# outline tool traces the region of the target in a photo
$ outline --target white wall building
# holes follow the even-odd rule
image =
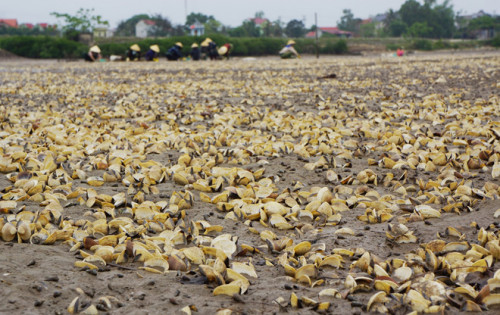
[[[148,37],[148,32],[155,26],[155,22],[151,20],[141,20],[136,24],[135,29],[135,33],[136,37],[144,38]]]

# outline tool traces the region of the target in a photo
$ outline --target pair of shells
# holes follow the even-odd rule
[[[1,230],[2,239],[7,242],[12,241],[17,237],[19,243],[26,242],[30,239],[31,235],[31,230],[28,223],[24,221],[18,221],[17,223],[9,222],[4,224]]]

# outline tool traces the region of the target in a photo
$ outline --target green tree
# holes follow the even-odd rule
[[[202,24],[204,24],[211,20],[215,20],[215,18],[211,15],[207,15],[200,13],[196,13],[192,12],[187,16],[185,25],[188,26],[192,25],[193,24],[197,21]]]
[[[299,20],[293,19],[287,23],[285,30],[285,34],[289,37],[293,37],[296,38],[304,36],[306,32],[306,30],[305,26],[303,22]]]
[[[258,27],[256,26],[255,22],[251,20],[248,20],[243,22],[242,26],[245,31],[246,35],[250,37],[259,37],[260,35],[260,31]]]
[[[270,25],[270,36],[275,37],[282,37],[284,33],[284,24],[281,20],[277,19],[279,20],[273,21]]]
[[[169,35],[176,36],[183,36],[187,33],[185,28],[184,25],[179,24],[172,27]]]
[[[353,32],[357,32],[361,21],[361,19],[357,18],[355,18],[351,10],[349,9],[343,9],[343,14],[340,21],[338,23],[338,28],[342,30]]]
[[[427,22],[416,22],[410,26],[407,33],[412,37],[429,37],[429,34],[431,34],[433,30],[432,28],[427,25]]]
[[[444,0],[442,4],[437,4],[433,1],[430,8],[430,13],[427,18],[426,21],[431,29],[432,27],[431,37],[438,38],[448,38],[452,37],[455,30],[455,20],[454,18],[455,14],[452,5],[450,5],[448,0]]]
[[[415,23],[424,21],[425,15],[424,9],[420,3],[415,0],[408,0],[404,3],[403,3],[398,12],[398,14],[403,22],[409,27]]]
[[[253,20],[245,20],[242,24],[242,25],[232,29],[229,31],[229,35],[235,37],[259,37],[260,35],[260,31]]]
[[[64,20],[63,31],[76,31],[82,33],[90,33],[96,26],[101,25],[109,25],[108,21],[102,19],[101,15],[94,15],[94,9],[86,9],[80,8],[75,15],[71,15],[66,13],[51,12],[50,14],[56,17]]]
[[[417,33],[422,37],[438,38],[451,37],[455,31],[454,20],[454,11],[448,0],[444,0],[442,4],[438,4],[436,0],[424,0],[424,3],[422,4],[415,0],[407,0],[400,8],[398,12],[398,17],[405,23],[408,28],[408,35],[413,36]],[[417,23],[419,23],[414,28],[413,25]],[[425,23],[427,27],[424,26]]]
[[[137,14],[139,15],[135,15],[128,19],[119,23],[115,34],[121,36],[135,36],[135,27],[137,23],[141,20],[148,19],[150,19],[150,16],[146,14]]]
[[[214,19],[209,19],[205,24],[204,22],[205,32],[205,33],[209,34],[214,33],[219,33],[219,30],[220,32],[222,26],[221,22],[218,21]]]
[[[471,30],[495,29],[498,29],[500,26],[499,22],[499,18],[494,18],[488,15],[485,15],[471,20],[468,25],[467,28]]]
[[[247,35],[243,27],[241,26],[237,26],[239,27],[231,28],[228,32],[228,34],[232,37],[243,37],[247,36]]]
[[[362,37],[375,37],[376,33],[376,30],[375,23],[371,22],[370,23],[362,24],[360,27],[360,33]]]
[[[271,30],[272,24],[270,21],[266,20],[260,26],[262,34],[265,37],[271,37],[271,33],[272,29]]]
[[[187,17],[185,26],[188,27],[193,24],[197,21],[205,26],[205,34],[218,33],[223,29],[222,23],[215,19],[214,16],[210,15],[205,15],[201,13],[190,13]]]
[[[492,34],[496,32],[500,31],[500,16],[492,17],[488,15],[483,15],[485,16],[478,17],[471,20],[467,20],[462,16],[457,16],[456,20],[457,20],[459,26],[458,32],[461,38],[474,38],[479,30],[488,30]]]
[[[255,18],[264,18],[264,12],[262,11],[257,11],[255,14]]]
[[[152,27],[148,34],[148,36],[159,37],[163,37],[167,36],[172,35],[173,28],[172,24],[168,18],[164,17],[160,14],[154,14],[150,19],[155,23],[154,27]]]
[[[391,8],[390,10],[386,12],[386,16],[383,22],[384,23],[384,27],[386,31],[386,32],[390,33],[390,26],[395,20],[399,19],[399,17],[398,12],[394,11]]]
[[[399,37],[406,33],[408,28],[407,24],[403,22],[403,21],[399,19],[394,19],[389,26],[389,30],[388,33],[392,36]]]

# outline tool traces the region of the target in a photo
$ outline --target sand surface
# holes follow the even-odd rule
[[[388,133],[406,123],[405,116],[383,116],[390,103],[403,110],[408,103],[421,104],[425,98],[433,94],[451,107],[483,100],[486,105],[496,101],[496,112],[480,113],[477,124],[500,123],[499,93],[500,71],[500,53],[496,51],[439,54],[417,54],[403,58],[384,56],[307,58],[285,61],[269,58],[251,60],[239,59],[217,62],[97,63],[20,60],[10,58],[0,61],[0,101],[2,120],[2,139],[6,139],[13,126],[32,127],[36,122],[30,113],[51,111],[50,124],[65,124],[72,119],[84,119],[85,113],[91,113],[88,122],[98,128],[122,124],[137,128],[146,124],[149,132],[173,125],[185,135],[194,135],[199,129],[205,135],[221,123],[215,119],[224,115],[228,130],[241,137],[247,132],[245,140],[219,150],[244,149],[253,145],[251,134],[277,142],[283,139],[284,117],[326,128],[336,121],[370,123],[375,119],[384,119]],[[492,216],[500,206],[498,199],[476,198],[469,211],[460,208],[459,214],[442,212],[441,217],[406,223],[418,239],[416,244],[399,244],[386,240],[388,222],[367,224],[356,218],[365,213],[365,208],[356,206],[343,213],[338,226],[323,225],[325,220],[307,221],[315,230],[302,232],[300,219],[295,229],[284,231],[264,226],[257,221],[223,219],[227,213],[218,211],[215,205],[200,202],[199,192],[193,190],[194,204],[186,213],[186,222],[206,219],[210,224],[223,226],[223,232],[238,236],[238,244],[247,244],[260,248],[262,253],[233,257],[231,261],[252,261],[259,278],[251,278],[247,293],[237,297],[213,296],[214,283],[206,283],[194,264],[188,272],[174,271],[159,275],[139,269],[143,263],[130,260],[121,266],[113,263],[92,272],[75,267],[74,263],[82,259],[79,251],[69,252],[72,243],[58,242],[48,245],[0,241],[0,314],[64,314],[80,288],[82,308],[90,304],[99,305],[99,298],[109,296],[116,298],[111,308],[100,306],[102,314],[174,314],[190,304],[194,314],[215,314],[219,309],[228,308],[235,314],[303,314],[316,312],[310,307],[296,309],[273,302],[281,296],[289,302],[291,292],[318,300],[318,292],[326,288],[344,289],[344,280],[348,273],[364,274],[348,267],[360,256],[347,257],[342,268],[322,268],[317,279],[325,279],[324,285],[313,287],[289,280],[277,260],[278,254],[270,253],[258,235],[249,231],[250,226],[259,231],[271,229],[280,237],[289,237],[296,242],[324,243],[328,254],[333,248],[364,249],[384,260],[404,257],[452,226],[465,235],[463,241],[477,243],[477,228],[470,225],[474,220],[481,228],[496,223],[490,230],[498,235],[498,220]],[[394,187],[374,183],[347,185],[327,181],[326,172],[333,169],[343,180],[371,167],[381,181],[391,171],[396,178],[407,176],[406,185],[436,179],[440,173],[409,169],[390,170],[379,165],[369,165],[370,158],[377,161],[383,158],[383,142],[365,137],[360,130],[351,129],[341,137],[344,144],[355,139],[358,149],[346,146],[346,150],[359,153],[350,158],[336,157],[337,165],[307,171],[304,164],[317,161],[320,156],[303,157],[293,152],[250,156],[239,166],[226,159],[222,166],[235,166],[254,171],[264,167],[266,176],[274,179],[278,193],[301,182],[304,190],[314,187],[327,187],[333,192],[340,186],[349,186],[354,189],[364,186],[382,196],[389,194],[397,195]],[[333,299],[328,312],[340,314],[363,313],[373,291],[350,294],[348,299]],[[132,109],[126,118],[101,119],[92,113],[93,108],[111,108],[128,101],[141,110]],[[84,214],[92,208],[73,200],[61,200],[64,219],[96,220]],[[167,167],[172,166],[180,155],[179,148],[166,145],[161,152],[145,154],[146,159],[156,161]],[[423,115],[429,108],[420,107],[422,120],[412,117],[412,123],[420,123],[438,138],[452,118],[448,117],[434,123]],[[145,198],[155,202],[169,199],[173,192],[185,189],[169,179],[157,185],[160,194],[147,194]],[[500,184],[500,180],[492,178],[490,165],[485,168],[471,171],[474,188],[482,189],[486,182]],[[94,188],[101,194],[113,195],[128,188],[118,181]],[[39,203],[24,199],[17,202],[17,208],[25,205],[27,210],[35,212],[44,208]],[[202,119],[192,122],[185,120],[199,108],[205,108]],[[0,175],[0,190],[12,186],[7,173]],[[393,224],[410,213],[400,209],[393,212]],[[74,179],[72,188],[90,188],[84,180]],[[339,235],[334,232],[343,227],[352,228],[354,235]],[[460,94],[459,105],[448,103],[450,94]],[[314,133],[304,134],[291,140],[296,145]],[[408,306],[393,308],[395,313],[402,314],[411,311]],[[143,121],[151,110],[158,114],[154,120]],[[446,198],[432,205],[437,209],[446,205]],[[143,141],[146,147],[155,141],[145,136]],[[490,272],[498,271],[499,263],[496,259]],[[103,175],[101,170],[91,170],[88,175]],[[467,138],[488,141],[487,135]],[[458,308],[448,307],[447,313],[457,313]],[[3,153],[12,143],[2,142]],[[446,77],[446,83],[435,83],[442,76]],[[11,212],[5,210],[1,217],[7,218]],[[52,146],[48,140],[38,146]],[[410,192],[403,199],[418,195]],[[341,152],[337,150],[328,157],[334,157]],[[275,125],[259,122],[276,121]],[[335,78],[319,78],[334,74]],[[270,260],[275,266],[265,265]],[[350,196],[339,195],[344,200]]]

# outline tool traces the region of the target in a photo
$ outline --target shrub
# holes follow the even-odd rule
[[[433,46],[431,41],[427,39],[417,39],[413,41],[411,46],[413,49],[420,50],[427,50],[429,51],[433,49]]]
[[[498,35],[496,35],[491,41],[491,45],[494,47],[500,47],[500,34]]]
[[[86,45],[62,38],[51,37],[47,36],[10,36],[0,38],[0,47],[19,56],[31,58],[77,58],[86,52],[88,48]]]
[[[248,56],[277,55],[280,49],[285,46],[288,39],[282,38],[257,38],[229,37],[217,34],[210,35],[201,37],[183,36],[163,38],[149,38],[145,39],[133,38],[105,38],[96,40],[96,44],[100,47],[103,56],[116,55],[125,56],[128,48],[133,44],[137,44],[141,47],[141,51],[145,53],[151,45],[156,44],[160,46],[160,55],[164,56],[167,50],[179,41],[183,43],[183,54],[187,56],[190,52],[192,43],[200,43],[208,36],[220,46],[226,43],[233,44],[232,56]],[[62,38],[42,36],[10,36],[0,38],[0,47],[20,56],[32,58],[79,58],[88,50],[88,46],[84,44]],[[334,38],[324,38],[319,41],[321,54],[340,54],[348,52],[347,40]],[[316,50],[315,39],[295,38],[297,51],[302,54],[314,54]]]
[[[401,45],[400,45],[396,43],[388,43],[387,45],[386,43],[386,48],[387,50],[394,51],[398,49]]]
[[[336,54],[342,54],[347,52],[348,50],[348,48],[346,40],[340,39],[333,45],[333,52]]]
[[[452,44],[448,41],[444,41],[440,39],[440,40],[437,41],[433,43],[433,49],[439,50],[440,49],[447,49],[454,48],[457,46]]]

